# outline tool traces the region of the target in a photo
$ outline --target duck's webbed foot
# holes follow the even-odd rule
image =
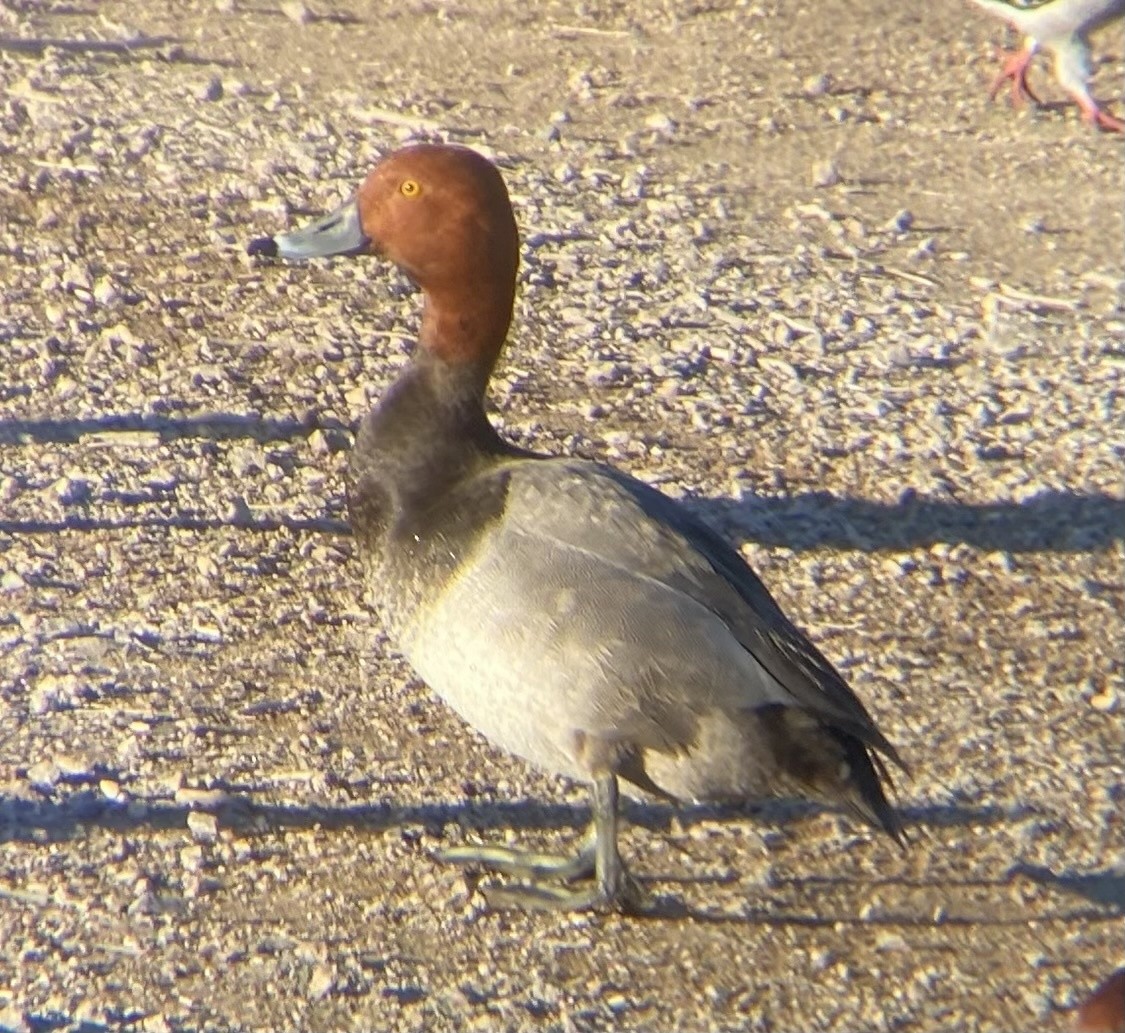
[[[645,893],[626,870],[617,848],[618,792],[616,776],[611,774],[597,777],[593,784],[593,822],[582,848],[572,857],[488,845],[453,847],[436,853],[437,860],[463,866],[476,866],[521,880],[513,885],[491,882],[478,886],[488,905],[494,908],[520,908],[532,910],[586,910],[636,912],[642,908]]]

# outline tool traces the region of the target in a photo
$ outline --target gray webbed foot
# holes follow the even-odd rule
[[[593,788],[593,824],[581,849],[572,857],[487,845],[455,847],[440,851],[435,855],[439,861],[465,866],[476,866],[521,880],[515,884],[485,883],[479,887],[490,907],[535,910],[614,910],[637,913],[644,905],[645,893],[627,871],[617,850],[617,784],[615,775],[605,775],[596,779]]]

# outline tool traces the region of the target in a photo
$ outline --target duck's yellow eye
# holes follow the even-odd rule
[[[416,180],[408,179],[402,182],[400,186],[400,193],[407,198],[413,198],[419,196],[421,192],[421,186]]]

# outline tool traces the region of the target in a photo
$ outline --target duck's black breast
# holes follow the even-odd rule
[[[530,458],[530,454],[510,446],[499,437],[483,411],[478,389],[437,366],[411,366],[362,422],[348,464],[347,496],[349,521],[369,578],[371,593],[384,611],[413,611],[427,596],[439,593],[504,513],[511,478],[505,467],[512,458]]]

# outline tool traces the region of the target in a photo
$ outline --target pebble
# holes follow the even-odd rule
[[[674,134],[678,127],[678,123],[668,115],[659,112],[650,115],[645,118],[644,123],[645,128],[666,136],[670,136]]]
[[[811,170],[811,182],[814,187],[821,188],[826,188],[838,185],[843,180],[835,159],[824,159],[814,163]]]
[[[52,760],[41,760],[28,768],[26,777],[29,784],[38,789],[47,790],[53,789],[62,778],[62,772],[57,764]]]
[[[173,798],[175,803],[180,806],[212,809],[220,807],[229,801],[229,796],[224,790],[214,789],[204,789],[180,786],[175,788]]]
[[[912,227],[915,221],[914,216],[908,209],[901,209],[887,222],[886,229],[895,233],[904,233]]]
[[[72,780],[84,780],[90,778],[95,766],[85,757],[77,755],[63,753],[55,756],[54,760],[65,777]]]
[[[198,91],[195,98],[204,102],[215,102],[221,100],[224,94],[223,84],[221,78],[216,75],[210,78]]]
[[[219,825],[218,820],[214,815],[204,812],[193,811],[188,814],[186,820],[187,826],[193,837],[197,842],[206,844],[215,842],[218,837]]]
[[[1107,685],[1101,691],[1097,692],[1089,697],[1089,705],[1094,709],[1103,713],[1112,713],[1117,709],[1118,703],[1118,695],[1112,686]]]
[[[185,870],[194,873],[200,871],[204,865],[204,851],[202,845],[197,845],[188,846],[181,848],[179,852],[180,863]]]
[[[93,292],[93,298],[99,305],[107,307],[115,304],[120,300],[121,295],[114,283],[107,279],[101,279],[95,285]]]
[[[299,25],[304,25],[313,20],[312,10],[301,0],[283,0],[278,7],[287,19]]]
[[[65,477],[58,480],[54,486],[55,493],[60,502],[65,506],[77,505],[88,501],[91,494],[91,485],[87,479],[74,477]]]
[[[331,993],[335,986],[335,973],[329,965],[322,963],[315,964],[310,973],[308,987],[308,997],[314,1000],[319,1000]]]
[[[831,76],[827,73],[821,73],[808,77],[802,84],[802,91],[807,97],[814,98],[823,96],[827,94],[831,88],[833,80]]]
[[[52,712],[70,709],[74,706],[79,696],[81,684],[77,676],[69,674],[61,675],[47,674],[39,677],[28,696],[29,708],[33,714],[42,715]]]
[[[0,590],[6,593],[17,592],[27,587],[27,583],[23,577],[17,572],[13,570],[7,570],[0,577]]]

